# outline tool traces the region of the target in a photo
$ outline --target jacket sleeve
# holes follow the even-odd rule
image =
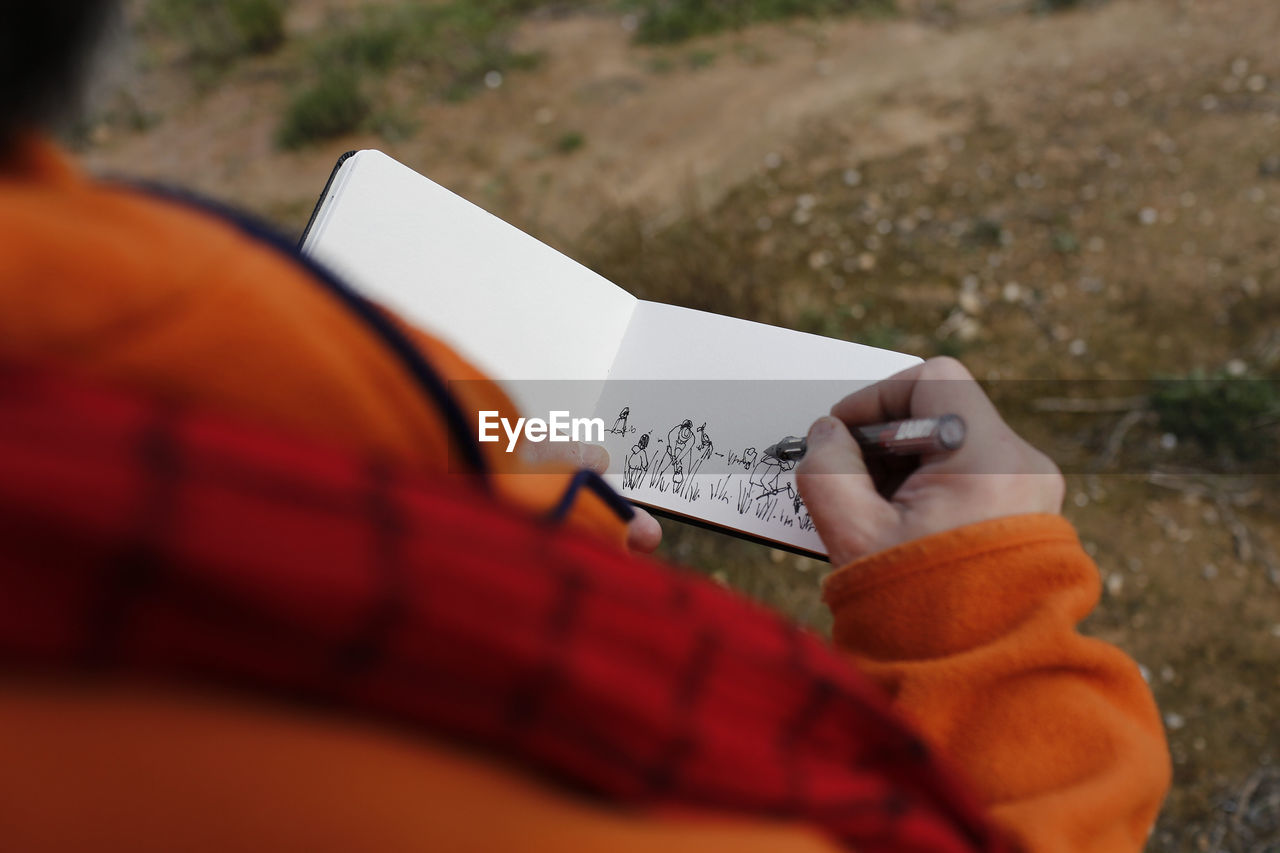
[[[1099,575],[1069,523],[1056,515],[1025,515],[999,519],[938,534],[864,558],[830,575],[823,594],[834,615],[834,642],[889,692],[896,707],[959,767],[998,825],[1031,851],[1138,851],[1143,847],[1170,781],[1170,762],[1158,711],[1135,663],[1115,647],[1077,633],[1076,625],[1099,601]]]

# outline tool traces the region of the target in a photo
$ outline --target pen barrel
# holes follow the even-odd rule
[[[966,430],[964,422],[958,415],[945,415],[931,418],[915,418],[868,426],[854,427],[852,431],[857,441],[867,453],[884,455],[907,456],[956,450],[963,444]]]

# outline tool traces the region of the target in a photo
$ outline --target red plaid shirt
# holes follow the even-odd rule
[[[1002,850],[1004,845],[918,737],[893,715],[877,689],[819,640],[769,612],[696,577],[639,559],[494,502],[462,474],[423,480],[341,452],[8,366],[0,369],[0,661],[11,669],[139,673],[185,683],[214,681],[348,709],[468,743],[622,805],[665,805],[807,821],[860,851]]]

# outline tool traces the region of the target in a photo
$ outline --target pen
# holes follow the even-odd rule
[[[851,427],[850,431],[864,452],[870,455],[885,455],[906,456],[945,451],[953,451],[962,447],[966,433],[966,425],[959,415],[947,414],[934,417],[909,419],[871,425]],[[807,440],[802,437],[789,436],[765,449],[764,455],[788,461],[803,458],[807,449]]]

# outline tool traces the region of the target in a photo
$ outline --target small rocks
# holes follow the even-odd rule
[[[954,310],[938,328],[937,335],[940,339],[956,339],[962,342],[970,342],[977,338],[981,331],[981,324],[973,317],[968,315],[962,310]]]

